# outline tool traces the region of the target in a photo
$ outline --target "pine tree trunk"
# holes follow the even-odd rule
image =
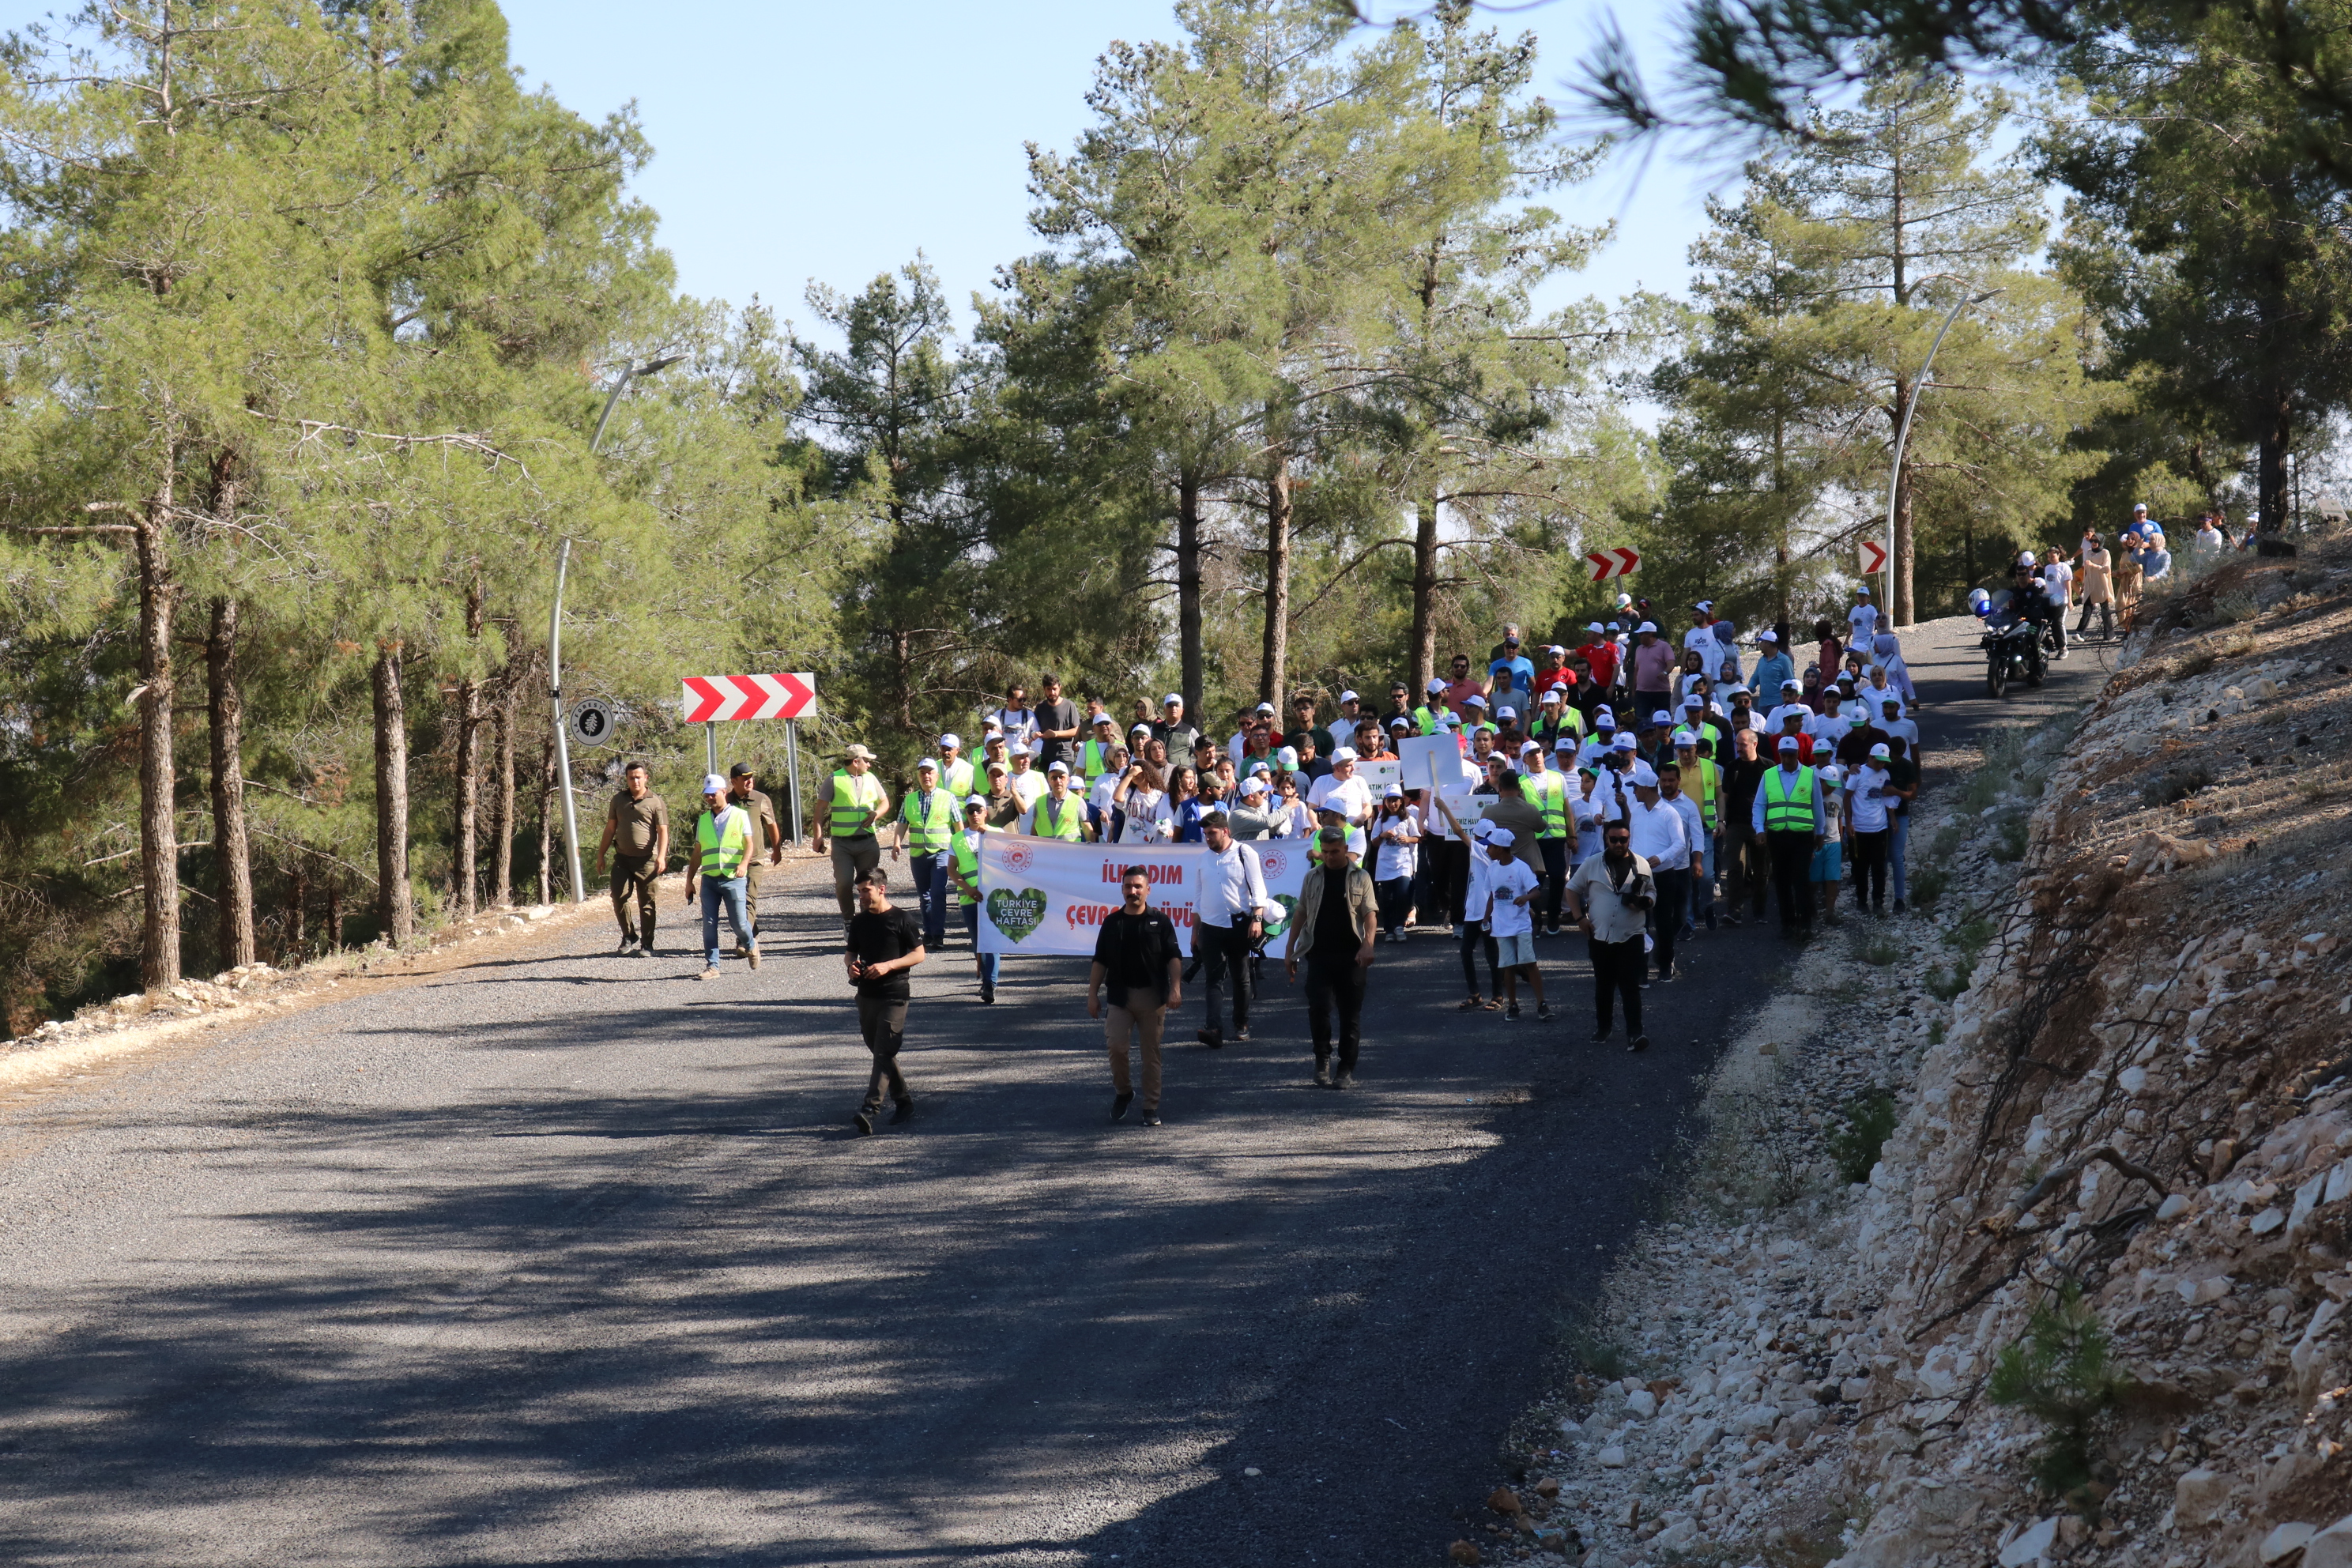
[[[1202,724],[1204,679],[1202,641],[1201,487],[1198,475],[1188,469],[1179,473],[1178,487],[1176,568],[1177,572],[1181,690],[1192,722]]]
[[[1284,710],[1290,591],[1291,482],[1286,457],[1276,456],[1267,479],[1267,534],[1265,591],[1265,624],[1259,701],[1276,704],[1277,711]]]
[[[307,934],[306,930],[308,882],[306,863],[299,852],[289,869],[284,923],[278,946],[278,963],[282,968],[299,964],[306,956]]]
[[[521,670],[512,659],[499,681],[498,694],[490,710],[493,731],[493,906],[503,908],[512,904],[512,846],[515,828],[516,782],[515,777],[515,733],[516,702]]]
[[[343,921],[341,873],[335,871],[329,874],[325,902],[325,930],[324,953],[331,955],[342,950]]]
[[[1434,490],[1418,500],[1412,584],[1412,616],[1411,676],[1412,698],[1417,703],[1424,700],[1429,681],[1434,678],[1435,650],[1434,603],[1438,584],[1439,501]]]
[[[2293,430],[2293,405],[2291,396],[2283,387],[2273,394],[2267,419],[2259,442],[2257,510],[2259,530],[2267,535],[2284,532],[2288,518],[2288,459]]]
[[[225,596],[213,599],[206,654],[214,853],[217,871],[216,907],[218,947],[222,968],[250,965],[256,959],[253,883],[247,829],[244,810],[241,747],[242,695],[235,656],[240,609],[236,600]]]
[[[173,619],[179,590],[173,574],[163,519],[170,502],[169,472],[157,503],[141,519],[135,539],[140,580],[141,766],[142,910],[142,984],[150,991],[173,985],[181,978],[181,937],[175,815],[176,774],[173,742],[174,686],[173,658]]]
[[[1907,481],[1907,465],[1906,477],[1898,482],[1895,509],[1895,551],[1892,563],[1893,602],[1886,607],[1894,626],[1903,627],[1914,625],[1914,571],[1916,552],[1913,522],[1912,489]]]
[[[414,899],[408,878],[407,738],[405,734],[402,645],[394,640],[383,643],[373,668],[374,714],[379,921],[383,934],[394,948],[405,943],[414,933]]]
[[[477,909],[477,877],[478,775],[478,733],[482,720],[481,685],[469,671],[457,683],[456,695],[457,724],[455,767],[455,796],[453,903],[458,917],[471,916]],[[478,578],[468,590],[466,615],[468,639],[478,642],[483,624],[482,595]]]
[[[555,880],[551,864],[552,842],[552,813],[555,797],[555,762],[552,736],[543,742],[539,790],[538,904],[548,904],[555,901],[553,891]]]

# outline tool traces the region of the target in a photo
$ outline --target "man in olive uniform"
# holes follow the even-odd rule
[[[829,777],[819,796],[824,809],[817,817],[817,847],[830,849],[840,913],[845,925],[858,910],[853,889],[860,874],[877,867],[882,850],[876,828],[887,813],[889,802],[878,781],[870,774],[875,754],[860,743],[848,746],[843,767]]]
[[[621,932],[619,953],[638,956],[653,955],[656,916],[656,881],[667,863],[670,828],[666,805],[661,796],[649,791],[646,765],[633,760],[624,771],[624,787],[609,803],[605,828],[596,854],[596,875],[603,877],[607,850],[614,852],[610,893]]]
[[[758,900],[761,865],[781,865],[782,835],[772,797],[755,788],[755,770],[749,764],[739,761],[730,769],[730,804],[741,808],[751,821],[753,849],[745,871],[747,921],[755,933],[758,929]]]

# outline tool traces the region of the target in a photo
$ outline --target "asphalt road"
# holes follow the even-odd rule
[[[1076,960],[1010,963],[999,1005],[981,1008],[961,947],[920,970],[908,1058],[920,1117],[869,1140],[848,1130],[866,1063],[833,945],[830,888],[771,898],[769,963],[702,985],[693,956],[619,960],[584,933],[388,993],[111,1064],[0,1110],[0,1561],[168,1564],[1072,1563],[1434,1563],[1491,1479],[1504,1426],[1537,1394],[1561,1310],[1590,1291],[1662,1190],[1706,1066],[1761,999],[1788,951],[1758,928],[1701,936],[1683,982],[1650,992],[1650,1054],[1590,1047],[1590,985],[1573,942],[1541,944],[1564,1024],[1460,1016],[1454,948],[1435,936],[1380,951],[1359,1091],[1312,1089],[1301,1005],[1272,973],[1253,1043],[1213,1054],[1191,1043],[1192,996],[1170,1056],[1163,1128],[1107,1123],[1108,1077]],[[1930,696],[1931,747],[2088,689],[2103,661],[2078,654],[2043,692],[1988,703],[1967,642],[1947,668],[1914,648]]]

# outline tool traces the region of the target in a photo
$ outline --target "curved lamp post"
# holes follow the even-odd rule
[[[584,902],[587,898],[570,767],[566,718],[562,702],[560,639],[562,597],[572,542],[566,537],[560,540],[549,635],[550,693],[558,777],[573,901]],[[618,400],[633,379],[653,374],[679,362],[686,356],[673,355],[642,363],[625,365],[600,415],[590,443],[591,456],[596,451]]]

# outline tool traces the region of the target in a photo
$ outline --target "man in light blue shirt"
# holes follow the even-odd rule
[[[1759,633],[1758,641],[1762,649],[1749,681],[1752,689],[1763,692],[1778,692],[1783,683],[1796,679],[1795,666],[1790,655],[1780,647],[1777,632],[1768,628]]]

